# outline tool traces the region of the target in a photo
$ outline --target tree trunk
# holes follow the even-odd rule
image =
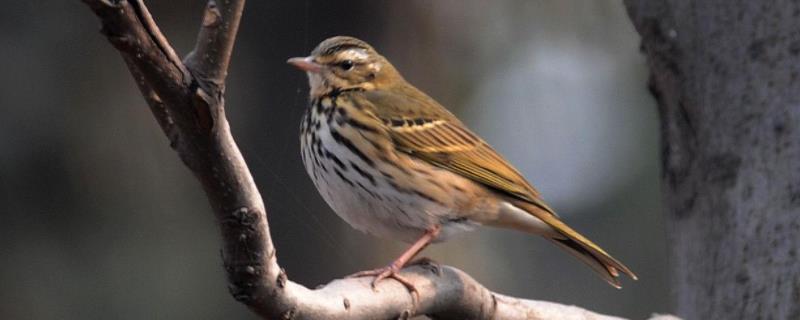
[[[800,264],[797,256],[800,243],[800,78],[800,2],[793,0],[773,1],[768,4],[758,1],[626,0],[626,5],[636,28],[642,37],[642,49],[648,58],[651,71],[651,91],[658,101],[662,132],[663,189],[672,253],[672,268],[678,315],[688,319],[800,319]]]

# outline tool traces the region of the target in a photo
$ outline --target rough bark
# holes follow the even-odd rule
[[[225,78],[245,0],[208,1],[195,49],[184,60],[180,59],[160,31],[141,0],[83,0],[101,20],[103,32],[122,55],[159,124],[182,160],[202,184],[219,224],[223,243],[222,256],[232,296],[266,319],[403,319],[422,314],[444,319],[621,319],[591,312],[577,307],[513,298],[491,292],[464,273],[452,267],[442,267],[437,273],[420,266],[404,269],[404,276],[414,282],[419,291],[419,299],[415,300],[403,285],[390,281],[383,281],[375,291],[370,287],[370,278],[336,280],[320,288],[312,290],[290,281],[278,264],[269,231],[264,204],[245,162],[234,141],[225,115],[224,102]]]
[[[627,0],[626,5],[636,28],[642,37],[642,47],[651,68],[651,90],[658,103],[662,129],[663,190],[672,251],[672,267],[678,314],[688,319],[800,319],[800,263],[797,256],[800,243],[800,48],[800,2],[791,0],[764,2],[755,1]]]

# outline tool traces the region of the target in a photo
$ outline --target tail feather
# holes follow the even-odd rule
[[[536,205],[520,201],[513,204],[531,214],[551,227],[564,237],[563,238],[551,237],[546,236],[547,239],[579,259],[587,265],[611,285],[617,288],[622,288],[619,279],[620,273],[625,274],[635,280],[639,279],[634,273],[622,263],[611,256],[598,246],[561,221],[552,211],[544,209]]]
[[[596,256],[592,254],[575,242],[569,239],[558,239],[550,238],[549,240],[559,247],[563,249],[571,254],[587,265],[604,280],[617,289],[621,289],[621,284],[618,278],[619,274],[615,267],[611,267],[606,264]]]

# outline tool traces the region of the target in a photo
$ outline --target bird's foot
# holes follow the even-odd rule
[[[426,257],[421,257],[421,258],[414,260],[407,265],[417,265],[429,269],[438,276],[442,276],[442,269],[441,264],[434,260],[430,258]]]
[[[393,279],[397,281],[407,288],[412,295],[415,303],[419,300],[419,292],[412,282],[399,274],[400,268],[391,263],[390,265],[372,270],[362,271],[356,273],[348,276],[346,278],[375,277],[371,283],[372,288],[376,290],[377,283],[382,280],[389,278]]]

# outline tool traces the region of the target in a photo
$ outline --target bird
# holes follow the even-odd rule
[[[541,236],[579,259],[615,288],[621,288],[620,275],[625,274],[636,281],[637,275],[594,243],[564,223],[533,186],[508,161],[441,104],[405,80],[396,68],[370,45],[354,37],[336,36],[323,40],[308,56],[290,58],[287,62],[307,74],[309,85],[309,100],[300,125],[301,156],[305,169],[322,197],[338,216],[356,229],[378,237],[403,241],[412,245],[386,267],[355,273],[352,277],[373,277],[372,288],[386,278],[395,279],[413,291],[417,291],[413,284],[398,272],[430,244],[445,241],[456,235],[484,226],[504,228]]]

